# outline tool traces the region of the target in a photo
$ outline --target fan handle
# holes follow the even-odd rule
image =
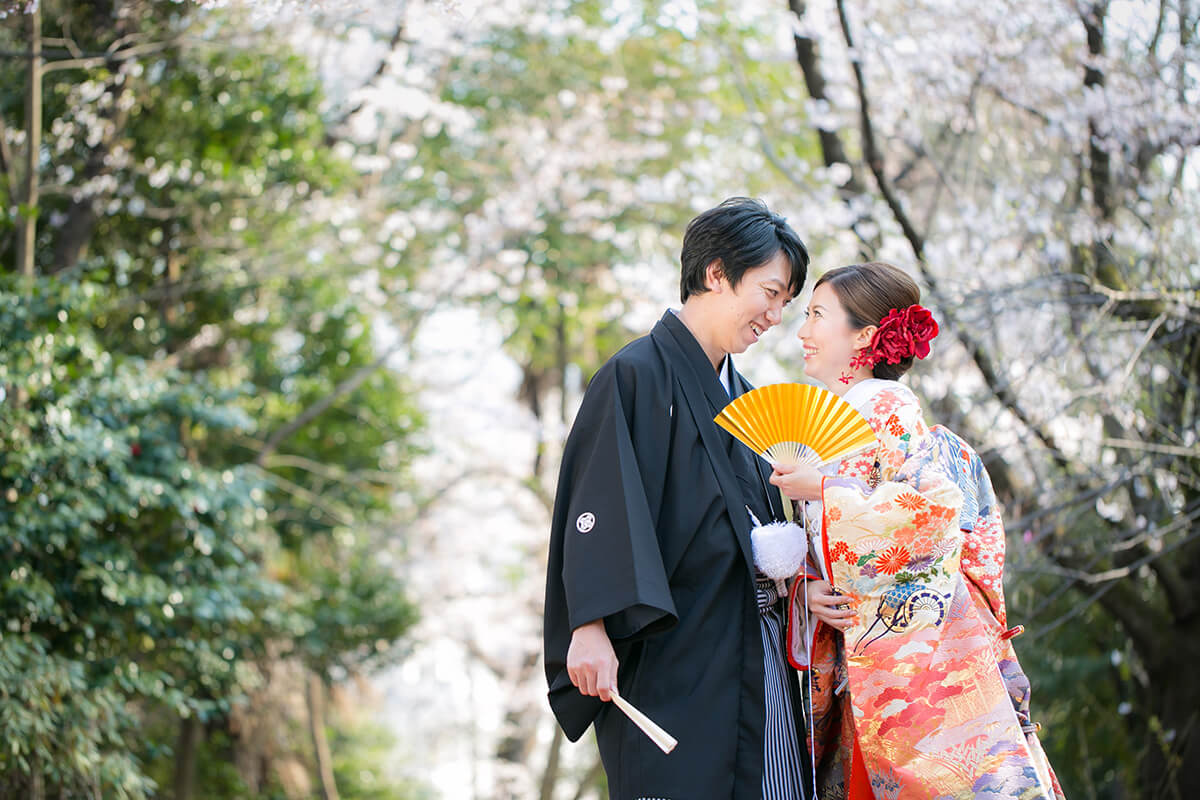
[[[619,695],[614,686],[610,691],[612,699],[619,709],[666,754],[671,753],[678,743],[676,739],[655,723],[630,703]]]

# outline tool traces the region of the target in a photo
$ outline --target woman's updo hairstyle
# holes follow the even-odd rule
[[[835,268],[827,271],[819,278],[814,287],[829,284],[846,312],[851,326],[857,331],[871,325],[877,326],[894,309],[905,309],[920,302],[920,289],[913,279],[900,268],[881,262],[869,262]],[[910,355],[895,364],[880,361],[873,366],[873,377],[896,381],[912,367],[914,356]]]

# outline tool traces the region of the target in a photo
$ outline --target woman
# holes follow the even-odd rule
[[[799,336],[805,349],[805,373],[844,398],[864,415],[877,435],[876,447],[823,469],[778,467],[770,481],[802,505],[811,548],[801,590],[792,593],[788,638],[789,657],[806,675],[812,699],[810,741],[818,797],[913,799],[978,797],[1055,799],[1063,796],[1038,742],[1028,714],[1029,687],[1009,641],[1020,629],[1007,630],[1001,581],[1005,537],[990,483],[976,454],[947,428],[927,428],[917,397],[898,381],[916,359],[926,357],[938,325],[920,303],[919,288],[902,270],[887,264],[869,263],[830,270],[817,283]]]

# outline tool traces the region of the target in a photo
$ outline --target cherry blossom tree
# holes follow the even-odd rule
[[[1186,797],[1196,792],[1195,778],[1181,766],[1198,758],[1200,689],[1187,665],[1197,658],[1196,578],[1200,571],[1195,420],[1200,359],[1199,274],[1195,226],[1198,64],[1196,45],[1197,10],[1188,3],[998,3],[967,8],[943,3],[836,2],[820,4],[791,0],[798,75],[825,121],[812,131],[827,165],[840,168],[848,226],[876,234],[862,237],[860,257],[893,259],[918,273],[954,347],[919,383],[951,424],[987,449],[987,460],[1005,496],[1015,539],[1010,557],[1014,611],[1032,631],[1023,649],[1052,690],[1041,694],[1052,752],[1081,789],[1108,779],[1157,797]],[[1086,668],[1099,679],[1057,701],[1052,687],[1069,684],[1068,672],[1082,671],[1077,647],[1108,669]],[[1075,754],[1094,748],[1114,754],[1114,760],[1076,767]]]

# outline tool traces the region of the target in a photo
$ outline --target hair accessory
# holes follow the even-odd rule
[[[894,308],[882,319],[869,345],[852,358],[850,365],[852,369],[862,366],[874,366],[881,361],[891,364],[897,364],[907,357],[925,358],[930,352],[929,342],[939,334],[939,326],[929,310],[917,303],[902,310]]]

